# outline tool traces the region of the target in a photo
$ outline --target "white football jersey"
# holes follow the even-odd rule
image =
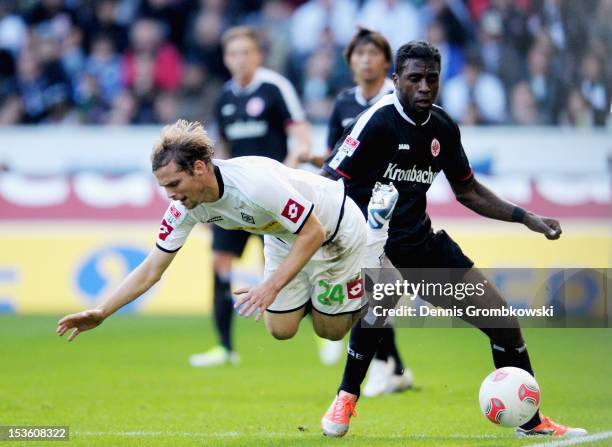
[[[156,245],[164,251],[171,252],[177,251],[184,243],[193,227],[199,222],[212,223],[228,230],[243,230],[251,233],[271,235],[291,244],[311,213],[314,212],[326,231],[326,240],[332,237],[337,228],[343,203],[345,199],[344,184],[340,181],[335,181],[303,170],[291,169],[279,162],[265,157],[250,156],[224,160],[214,159],[215,172],[220,188],[220,198],[214,202],[205,202],[190,210],[184,207],[180,201],[173,201],[168,208],[162,220]]]

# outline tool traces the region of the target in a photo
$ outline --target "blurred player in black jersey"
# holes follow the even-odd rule
[[[426,193],[438,173],[443,171],[458,201],[480,215],[498,220],[520,223],[552,240],[561,237],[559,221],[532,213],[502,199],[476,180],[461,143],[459,128],[443,109],[434,104],[439,90],[441,58],[438,49],[425,42],[411,42],[398,49],[393,77],[396,91],[384,97],[357,118],[345,132],[324,168],[325,173],[332,178],[344,178],[349,196],[362,208],[367,205],[375,182],[392,183],[400,193],[390,222],[385,252],[388,259],[396,268],[452,268],[462,271],[461,281],[486,284],[484,297],[468,297],[463,300],[423,297],[435,305],[444,307],[473,305],[479,308],[499,308],[507,303],[488,282],[456,243],[442,230],[434,233],[426,208]],[[323,433],[332,436],[342,436],[347,432],[368,366],[384,333],[384,329],[367,328],[358,323],[352,331],[343,379],[337,396],[322,420]],[[508,317],[493,329],[473,318],[461,317],[478,328],[489,337],[495,367],[515,366],[534,374],[517,318]],[[567,427],[553,422],[538,411],[533,418],[516,431],[521,436],[534,435],[578,436],[586,434],[586,430]]]
[[[392,51],[387,39],[379,33],[365,28],[360,28],[344,50],[344,58],[353,75],[356,85],[340,93],[337,97],[329,120],[327,142],[328,154],[324,156],[313,156],[311,162],[322,167],[324,161],[340,139],[345,129],[357,116],[384,96],[394,91],[393,81],[387,77],[392,61]],[[370,368],[370,372],[362,394],[366,396],[373,396],[405,390],[413,385],[412,372],[404,366],[395,343],[393,328],[387,328]],[[322,352],[322,362],[331,363],[336,362],[335,353],[341,354],[343,343],[327,341]],[[359,205],[366,215],[367,202]],[[372,188],[363,192],[371,195]]]
[[[224,85],[216,106],[216,118],[221,138],[220,152],[227,157],[235,157],[253,155],[269,157],[295,168],[299,159],[308,159],[310,149],[310,128],[296,91],[288,80],[274,71],[261,67],[263,56],[258,37],[254,29],[247,27],[236,27],[228,30],[222,37],[224,61],[233,78]],[[214,301],[214,318],[220,344],[206,352],[192,355],[189,360],[192,366],[205,367],[238,362],[239,357],[233,346],[231,334],[231,325],[233,313],[233,303],[230,287],[232,259],[241,256],[251,234],[241,231],[227,231],[215,225],[213,231]],[[294,140],[293,151],[288,150],[288,137]]]
[[[328,123],[328,134],[327,143],[329,152],[331,152],[349,124],[362,112],[374,104],[385,95],[392,92],[394,88],[393,82],[387,77],[392,61],[391,49],[387,40],[379,33],[362,27],[349,43],[344,52],[344,57],[352,72],[356,85],[340,93],[336,99],[333,110]]]

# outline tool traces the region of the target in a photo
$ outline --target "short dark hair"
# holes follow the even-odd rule
[[[403,45],[397,50],[395,61],[395,69],[398,76],[403,71],[406,60],[411,59],[420,59],[427,62],[432,61],[436,62],[440,67],[441,63],[441,56],[439,51],[436,47],[425,41],[412,41]]]
[[[214,145],[204,128],[199,122],[189,122],[185,120],[178,120],[177,122],[162,129],[160,138],[153,147],[151,158],[153,172],[173,161],[176,163],[180,171],[184,171],[193,176],[193,168],[195,161],[201,160],[208,164],[210,163],[214,152]]]
[[[344,57],[346,62],[350,67],[350,59],[355,49],[358,45],[371,43],[383,52],[387,62],[392,63],[392,53],[390,45],[387,39],[382,34],[364,27],[359,27],[357,32],[348,44],[344,51]]]

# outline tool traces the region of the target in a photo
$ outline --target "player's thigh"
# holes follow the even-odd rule
[[[423,242],[417,245],[406,245],[388,244],[385,248],[385,252],[392,264],[398,268],[403,269],[439,268],[454,269],[469,269],[474,265],[473,261],[463,252],[461,248],[443,229],[428,236]]]
[[[330,340],[341,340],[352,327],[359,319],[361,314],[361,310],[356,310],[356,311],[343,314],[327,315],[313,309],[312,312],[313,327],[318,336]]]
[[[392,264],[398,267],[404,279],[413,284],[424,284],[428,286],[428,293],[419,293],[419,297],[433,305],[445,308],[452,308],[463,304],[452,294],[446,293],[440,293],[442,287],[449,283],[458,283],[464,280],[464,276],[473,268],[473,261],[463,253],[460,247],[445,231],[441,230],[431,235],[421,244],[414,247],[406,246],[390,246],[386,248],[387,255]]]
[[[290,338],[297,332],[299,324],[305,313],[305,307],[311,299],[311,287],[310,278],[303,269],[281,290],[273,302],[266,311],[264,316],[267,328],[271,335],[278,339],[285,339]],[[264,239],[264,279],[269,278],[278,268],[288,254],[291,247],[267,235]]]
[[[518,346],[523,342],[518,320],[512,317],[485,318],[468,316],[468,307],[478,309],[499,309],[507,304],[498,291],[474,265],[473,261],[463,253],[461,248],[445,231],[441,230],[432,235],[422,244],[414,248],[412,254],[397,247],[388,247],[386,251],[394,265],[402,268],[401,272],[405,279],[417,283],[423,279],[426,283],[444,283],[450,281],[466,290],[466,285],[471,283],[470,290],[484,291],[471,294],[434,296],[420,296],[425,300],[436,306],[447,308],[456,308],[462,311],[462,319],[481,330],[492,340]]]
[[[292,338],[297,332],[300,323],[305,314],[305,304],[303,306],[295,310],[284,312],[274,312],[266,311],[264,315],[264,322],[269,333],[275,338],[279,340],[284,340]]]
[[[341,338],[350,328],[357,317],[353,317],[352,313],[358,313],[366,304],[363,279],[361,272],[364,264],[365,254],[366,224],[357,206],[347,201],[343,223],[336,237],[332,242],[336,247],[323,247],[322,254],[329,254],[318,259],[314,259],[309,262],[307,269],[312,285],[312,299],[313,315],[313,323],[318,334],[331,339]],[[342,247],[338,251],[334,253],[334,249]]]

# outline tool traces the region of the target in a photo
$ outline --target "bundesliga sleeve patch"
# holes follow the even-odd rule
[[[167,223],[166,219],[164,218],[161,223],[160,225],[159,232],[159,239],[163,241],[165,241],[168,235],[171,234],[174,229],[171,225]]]
[[[297,223],[304,212],[305,208],[300,204],[293,199],[289,199],[286,204],[281,214],[284,217],[288,219],[293,223]]]
[[[360,143],[360,141],[354,138],[349,135],[345,139],[342,145],[339,150],[347,154],[349,157],[353,155],[354,151],[356,150]]]
[[[174,205],[171,205],[170,210],[169,210],[171,215],[176,219],[177,219],[181,216],[181,212],[177,209],[176,209]]]

